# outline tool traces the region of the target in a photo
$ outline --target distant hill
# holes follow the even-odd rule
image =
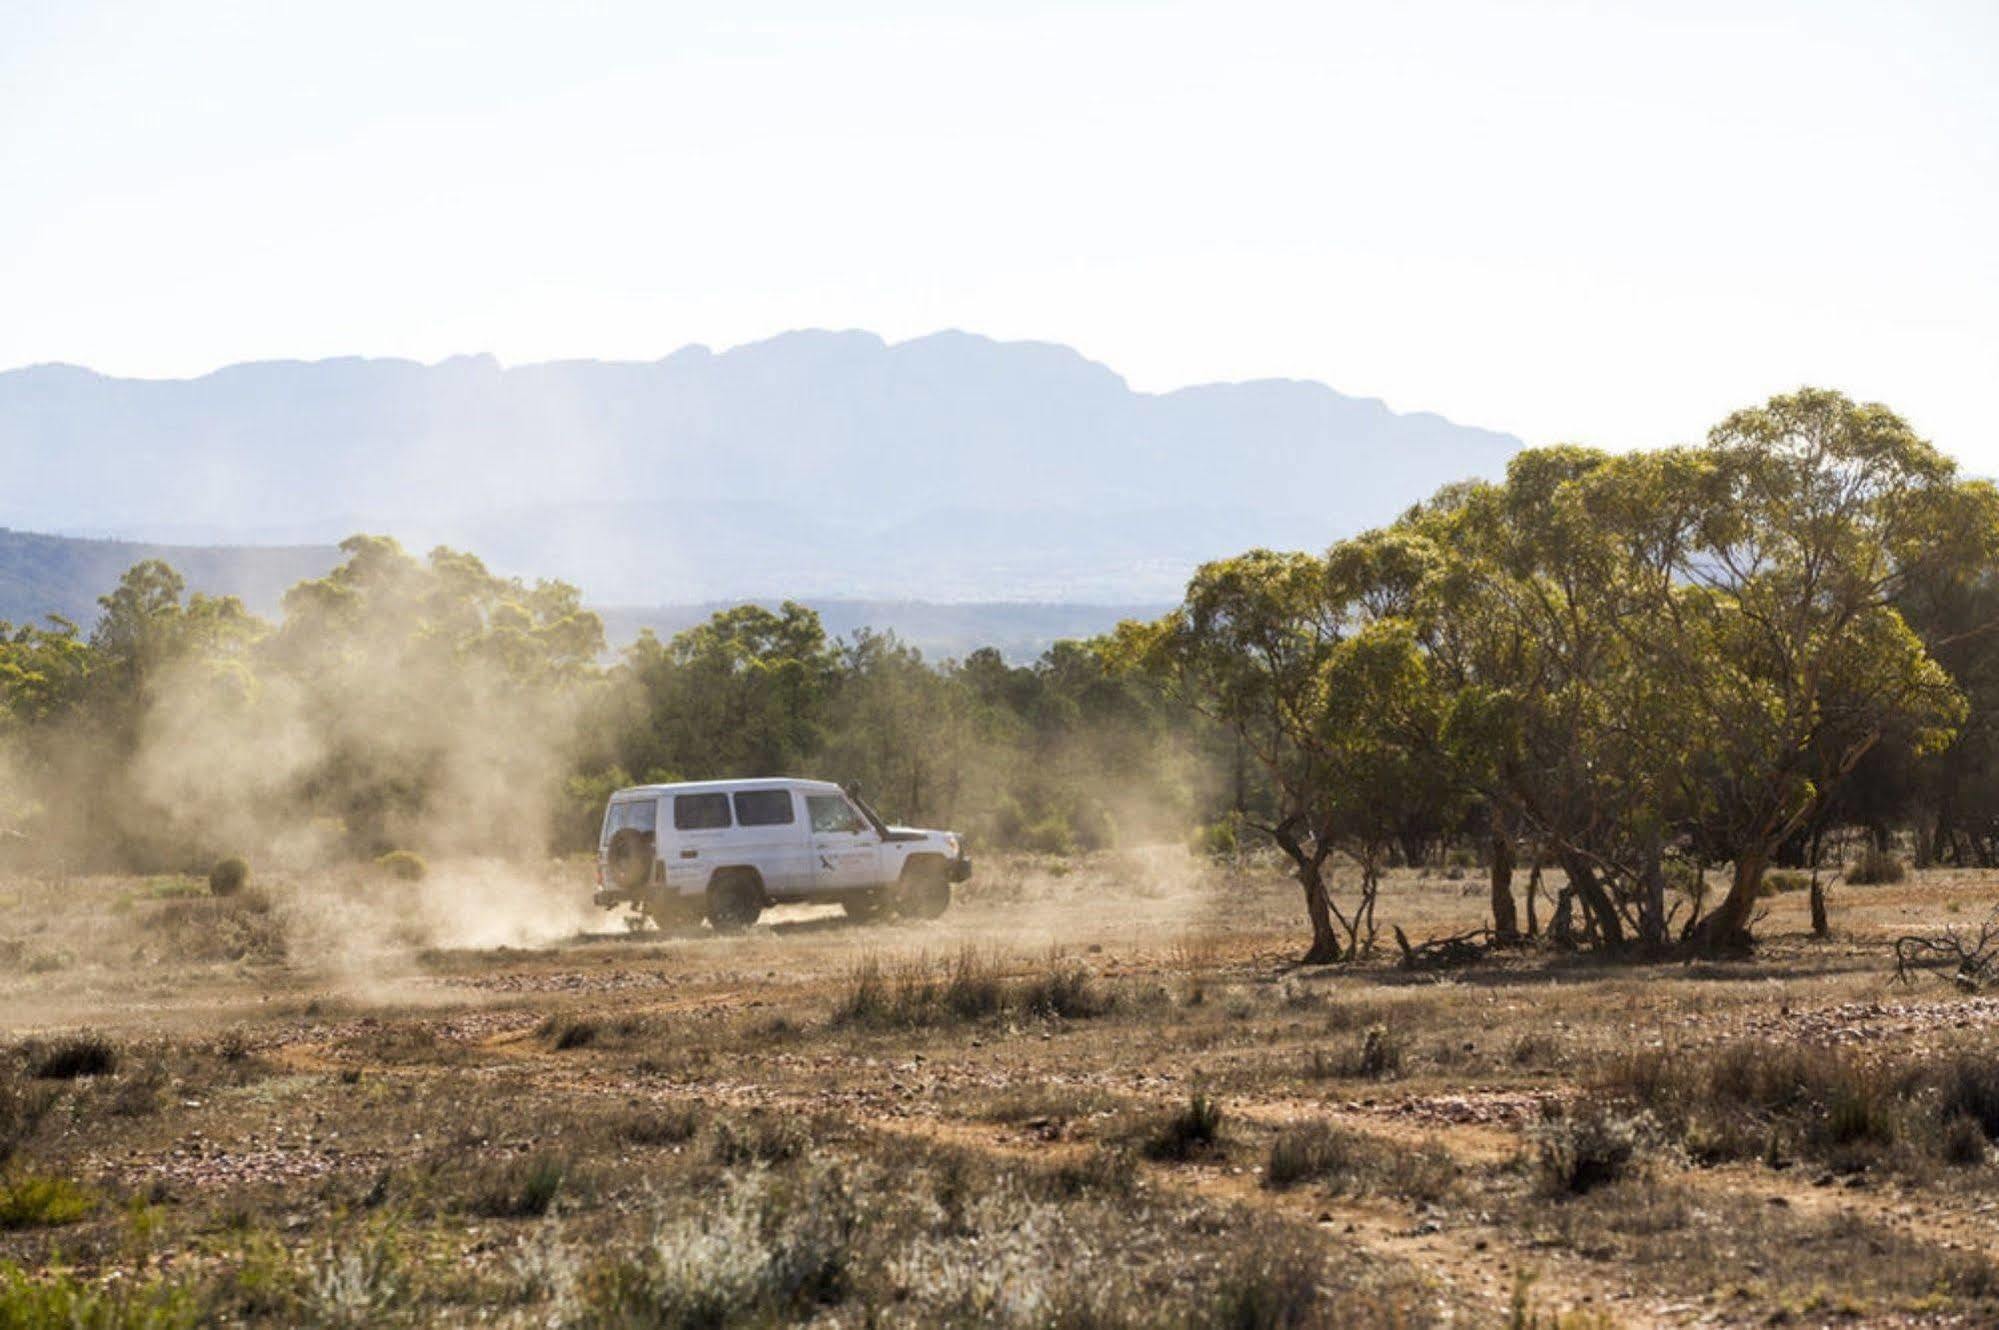
[[[339,550],[327,546],[244,548],[189,547],[104,540],[83,540],[0,529],[0,619],[19,624],[38,621],[48,614],[60,614],[88,630],[98,615],[98,598],[112,589],[126,569],[149,558],[163,559],[183,574],[192,590],[239,597],[254,611],[273,615],[285,590],[298,581],[322,576],[339,561]]]
[[[1202,386],[1161,394],[1134,392],[1117,374],[1059,345],[998,342],[954,331],[892,345],[869,333],[796,332],[718,354],[696,345],[652,363],[557,362],[508,368],[485,356],[432,364],[362,359],[241,364],[192,380],[141,382],[55,364],[0,373],[0,525],[186,544],[327,544],[355,530],[392,531],[418,550],[439,540],[474,549],[503,571],[568,578],[599,604],[684,604],[756,596],[882,601],[1150,602],[1175,600],[1195,563],[1255,544],[1311,548],[1386,519],[1449,480],[1498,473],[1519,440],[1291,379]]]

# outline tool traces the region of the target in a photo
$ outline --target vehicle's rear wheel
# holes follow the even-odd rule
[[[738,932],[753,926],[762,912],[762,893],[760,884],[748,874],[732,873],[720,878],[710,886],[707,894],[706,917],[711,928],[718,932]]]
[[[841,901],[842,907],[849,918],[859,921],[870,921],[878,919],[886,912],[889,905],[884,892],[872,891],[857,892],[844,896]]]
[[[921,860],[906,867],[897,894],[897,909],[907,917],[918,919],[934,919],[942,915],[950,904],[951,888],[946,868],[941,861]]]

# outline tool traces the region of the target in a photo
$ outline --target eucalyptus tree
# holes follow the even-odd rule
[[[1190,582],[1183,605],[1155,624],[1123,623],[1105,650],[1112,663],[1155,679],[1193,709],[1230,731],[1263,773],[1269,793],[1269,807],[1243,810],[1246,823],[1270,837],[1291,863],[1303,893],[1312,936],[1304,963],[1333,963],[1346,954],[1335,916],[1352,938],[1354,919],[1337,908],[1328,889],[1326,863],[1336,849],[1340,813],[1329,758],[1318,738],[1323,729],[1324,671],[1341,636],[1340,616],[1327,593],[1325,562],[1311,555],[1257,550],[1202,566]]]
[[[1698,682],[1681,693],[1707,776],[1698,815],[1716,828],[1733,852],[1734,870],[1728,895],[1700,925],[1696,938],[1707,945],[1742,945],[1764,872],[1778,848],[1848,781],[1860,761],[1891,732],[1904,730],[1919,752],[1946,746],[1965,714],[1963,694],[1895,607],[1907,588],[1967,562],[1989,562],[1994,553],[1994,495],[1988,486],[1960,482],[1954,465],[1884,406],[1856,404],[1837,392],[1805,390],[1730,416],[1709,435],[1706,514],[1684,556],[1677,560],[1673,595],[1686,635],[1672,647],[1701,667]]]

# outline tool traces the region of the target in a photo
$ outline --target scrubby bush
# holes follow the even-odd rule
[[[1808,889],[1812,883],[1809,873],[1791,871],[1777,870],[1765,873],[1761,885],[1761,893],[1765,896],[1791,893]]]
[[[473,1213],[490,1218],[538,1218],[548,1213],[569,1171],[568,1160],[551,1153],[538,1153],[506,1161],[487,1170],[479,1180],[470,1204]]]
[[[120,1282],[101,1287],[60,1270],[32,1273],[11,1262],[0,1262],[0,1328],[27,1330],[31,1327],[73,1327],[77,1330],[190,1330],[203,1319],[193,1297],[186,1289],[167,1282]]]
[[[410,882],[422,881],[427,875],[427,864],[421,856],[412,851],[398,849],[380,855],[375,861],[375,866],[398,880]]]
[[[22,1175],[9,1178],[0,1178],[0,1230],[52,1227],[78,1222],[90,1212],[94,1205],[93,1199],[67,1178],[49,1176]]]
[[[1165,1161],[1184,1161],[1214,1153],[1220,1146],[1223,1114],[1219,1103],[1203,1091],[1197,1090],[1191,1094],[1187,1104],[1166,1117],[1144,1140],[1144,1152],[1149,1158]]]
[[[30,1069],[36,1078],[46,1080],[68,1080],[112,1074],[117,1068],[119,1059],[116,1047],[103,1037],[92,1034],[79,1034],[60,1039],[50,1044],[33,1047],[30,1056]]]
[[[1540,1190],[1551,1196],[1580,1194],[1628,1176],[1636,1163],[1647,1129],[1642,1119],[1593,1105],[1544,1118],[1531,1133],[1535,1171]]]
[[[1336,1184],[1354,1169],[1355,1143],[1350,1135],[1325,1122],[1310,1122],[1284,1128],[1272,1142],[1265,1170],[1265,1185],[1274,1188],[1286,1188],[1304,1181],[1324,1180]]]
[[[1322,1049],[1314,1049],[1303,1074],[1313,1079],[1345,1078],[1390,1079],[1401,1074],[1406,1054],[1406,1041],[1386,1024],[1374,1024],[1364,1029],[1357,1044],[1344,1051],[1330,1053]]]
[[[218,897],[233,896],[247,885],[250,875],[250,867],[246,859],[240,856],[230,856],[219,860],[212,866],[208,878],[210,893]]]
[[[539,1033],[548,1040],[552,1048],[558,1051],[565,1051],[587,1047],[596,1042],[600,1028],[596,1021],[586,1017],[550,1016],[542,1024]]]
[[[0,1065],[0,1166],[4,1166],[33,1137],[43,1120],[54,1106],[56,1099],[55,1091],[24,1076],[10,1059]]]
[[[616,1133],[620,1140],[637,1146],[655,1147],[682,1144],[693,1139],[699,1132],[703,1122],[703,1115],[697,1107],[688,1105],[635,1110],[617,1120]]]
[[[1848,865],[1845,872],[1845,881],[1857,885],[1889,885],[1903,881],[1907,873],[1903,863],[1889,852],[1870,846],[1854,864]]]
[[[661,1219],[649,1250],[636,1260],[618,1261],[597,1275],[583,1289],[584,1323],[696,1330],[737,1325],[787,1324],[808,1319],[813,1309],[839,1304],[850,1291],[862,1228],[857,1205],[837,1173],[815,1171],[796,1181],[757,1171],[732,1178],[717,1202],[702,1213]]]
[[[1780,1156],[1794,1149],[1838,1169],[1885,1167],[1921,1171],[1938,1160],[1955,1163],[1964,1153],[1960,1120],[1975,1123],[1990,1136],[1999,1125],[1999,1066],[1982,1054],[1896,1063],[1862,1057],[1847,1049],[1749,1041],[1693,1052],[1665,1047],[1611,1058],[1597,1068],[1598,1091],[1646,1110],[1697,1159],[1707,1161]]]
[[[713,1125],[709,1153],[715,1162],[726,1167],[737,1167],[783,1163],[804,1156],[812,1143],[805,1127],[793,1118],[759,1113],[740,1119],[717,1119]]]
[[[267,964],[283,960],[288,952],[284,926],[267,894],[259,889],[249,887],[224,898],[173,899],[158,907],[149,923],[174,958],[185,961],[244,961]]]
[[[1233,859],[1241,850],[1240,822],[1237,818],[1230,816],[1196,827],[1189,839],[1189,849],[1195,855],[1218,860]]]
[[[1105,1014],[1117,1006],[1116,994],[1102,990],[1083,967],[1052,960],[1045,971],[1020,978],[1003,976],[996,958],[966,947],[942,973],[923,963],[906,966],[891,976],[872,957],[856,966],[832,1015],[833,1024],[881,1030],[921,1028],[1015,1017],[1022,1019],[1087,1019]]]

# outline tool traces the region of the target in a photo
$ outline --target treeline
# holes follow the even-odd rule
[[[418,561],[387,538],[360,536],[344,542],[345,561],[328,576],[293,586],[275,624],[248,614],[236,599],[189,595],[174,569],[152,560],[128,571],[88,634],[67,621],[0,629],[0,830],[17,853],[86,867],[195,866],[218,854],[250,850],[296,859],[377,854],[392,848],[515,854],[593,845],[605,794],[628,782],[810,773],[858,783],[891,817],[954,824],[988,844],[1064,852],[1176,832],[1208,803],[1198,719],[1139,680],[1112,674],[1091,647],[1064,642],[1030,666],[1011,666],[990,648],[935,666],[888,633],[829,640],[815,612],[796,605],[735,607],[663,643],[650,634],[606,664],[602,625],[570,585],[496,577],[470,555],[440,548]]]
[[[1515,875],[1560,870],[1549,928],[1564,942],[1613,950],[1745,946],[1769,869],[1822,863],[1829,834],[1852,827],[1927,862],[1992,866],[1999,854],[1999,502],[1884,408],[1807,390],[1729,417],[1699,446],[1617,455],[1570,446],[1522,451],[1502,482],[1452,485],[1387,526],[1313,554],[1254,551],[1200,568],[1177,612],[1013,666],[991,649],[935,664],[886,633],[831,641],[810,609],[740,606],[662,642],[649,635],[606,663],[602,625],[569,585],[497,577],[469,555],[441,549],[419,561],[383,537],[350,538],[340,568],[291,589],[276,623],[186,590],[172,569],[151,561],[129,571],[87,635],[72,623],[0,628],[0,831],[19,851],[85,865],[148,866],[244,849],[320,857],[401,848],[515,854],[590,844],[606,792],[629,782],[788,773],[857,782],[892,818],[955,827],[987,845],[1063,851],[1188,834],[1223,850],[1256,833],[1286,857],[1304,889],[1315,961],[1350,957],[1373,943],[1381,872],[1393,863],[1468,853],[1490,869],[1492,933],[1503,942],[1526,932]],[[1359,890],[1335,894],[1334,865],[1348,864]],[[1825,927],[1824,874],[1814,873],[1814,917]]]
[[[1919,859],[1990,865],[1999,828],[1999,678],[1992,634],[1999,625],[1999,501],[1989,484],[1968,481],[1890,411],[1810,389],[1731,416],[1700,446],[1618,455],[1569,446],[1521,452],[1502,483],[1451,486],[1388,527],[1336,545],[1324,557],[1256,551],[1201,568],[1178,612],[1153,625],[1125,625],[1105,654],[1136,675],[1152,678],[1233,734],[1264,777],[1242,813],[1289,857],[1304,887],[1316,961],[1347,956],[1372,938],[1378,873],[1394,854],[1441,841],[1479,844],[1491,869],[1493,931],[1502,941],[1521,932],[1512,876],[1523,852],[1563,870],[1557,929],[1570,941],[1611,949],[1742,948],[1772,865],[1813,863],[1834,826],[1865,826],[1882,846],[1904,829]],[[1363,890],[1344,905],[1326,887],[1334,854],[1359,865]],[[1825,927],[1825,898],[1814,874],[1815,916]]]

